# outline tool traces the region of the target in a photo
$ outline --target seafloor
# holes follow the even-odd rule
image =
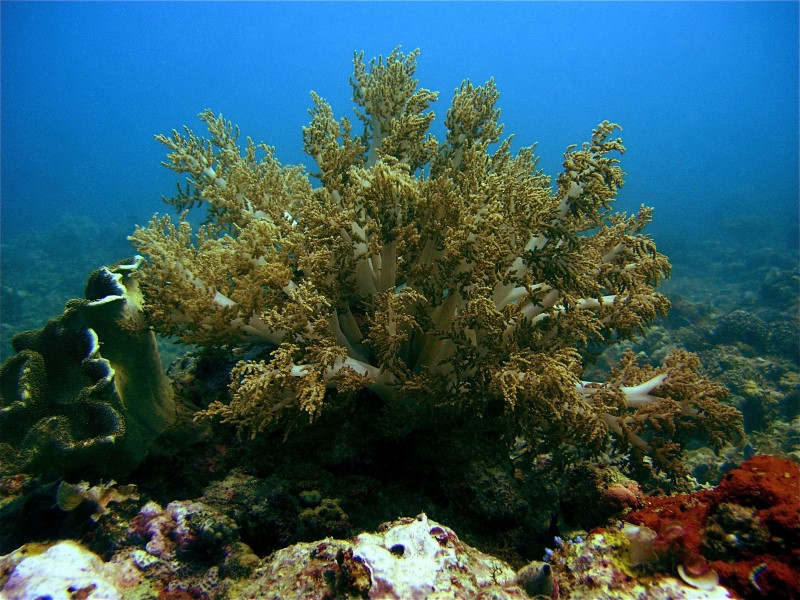
[[[656,322],[643,336],[588,357],[586,379],[601,379],[627,348],[656,365],[676,346],[698,354],[704,373],[730,390],[725,401],[743,412],[746,440],[717,454],[698,442],[683,457],[688,476],[677,482],[656,473],[630,472],[619,459],[555,465],[546,454],[532,459],[534,467],[524,475],[488,463],[463,460],[470,453],[468,440],[447,440],[448,423],[384,437],[359,430],[371,418],[368,400],[350,421],[320,420],[301,434],[240,441],[231,429],[217,424],[186,428],[173,440],[167,435],[141,466],[120,482],[47,481],[24,475],[7,475],[0,482],[0,565],[0,598],[41,598],[22,575],[25,559],[61,553],[92,576],[63,597],[99,598],[119,592],[126,597],[212,598],[239,597],[394,597],[422,593],[398,573],[377,593],[378,559],[365,571],[363,556],[398,532],[390,553],[400,561],[422,522],[439,545],[436,560],[425,562],[423,539],[419,556],[405,553],[407,569],[450,574],[440,597],[598,597],[714,597],[715,590],[749,598],[800,597],[800,508],[797,465],[800,458],[800,277],[796,225],[742,215],[710,223],[702,238],[667,232],[655,238],[673,265],[672,278],[661,288],[674,305],[669,316]],[[60,314],[67,299],[83,296],[87,273],[133,254],[126,238],[130,227],[99,225],[86,219],[65,219],[52,229],[4,241],[1,249],[0,358],[12,356],[11,337]],[[160,340],[162,358],[177,391],[200,407],[225,396],[227,372],[237,359],[227,350],[202,352]],[[376,536],[348,545],[357,533],[377,531]],[[82,544],[73,548],[51,543],[70,539]],[[701,580],[714,570],[721,585]],[[648,556],[630,559],[636,547]],[[614,558],[624,548],[627,559]]]

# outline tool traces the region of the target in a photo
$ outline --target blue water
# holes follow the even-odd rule
[[[419,3],[249,3],[2,3],[2,237],[6,242],[19,233],[48,229],[67,213],[122,224],[146,221],[155,212],[169,210],[159,199],[174,192],[175,175],[160,166],[165,151],[152,137],[187,123],[202,133],[196,114],[208,107],[241,125],[242,133],[275,146],[283,163],[305,162],[300,128],[309,121],[310,89],[329,99],[338,116],[351,115],[349,83],[353,50],[364,50],[367,57],[388,53],[399,44],[405,52],[420,47],[418,78],[423,86],[442,92],[436,112],[442,119],[454,90],[465,77],[479,84],[494,75],[501,94],[502,118],[517,147],[537,142],[542,168],[556,175],[566,146],[586,140],[599,120],[620,122],[629,151],[622,162],[628,177],[619,206],[630,211],[644,202],[657,208],[653,232],[678,238],[712,234],[714,224],[732,215],[758,213],[796,230],[798,215],[798,6],[797,2],[623,3]]]

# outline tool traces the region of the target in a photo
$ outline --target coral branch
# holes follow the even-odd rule
[[[456,91],[443,123],[447,132],[441,143],[430,132],[437,93],[417,86],[417,50],[405,55],[398,50],[365,64],[362,53],[354,57],[353,98],[364,133],[355,136],[349,119],[336,120],[328,103],[312,93],[311,124],[303,130],[305,151],[315,160],[320,186],[314,187],[301,168],[281,166],[270,147],[250,141],[240,148],[238,128],[209,110],[200,115],[212,134],[206,140],[189,131],[156,138],[169,148],[167,167],[185,176],[185,186],[169,202],[180,210],[206,206],[206,225],[193,235],[184,212],[177,222],[158,217],[134,233],[131,240],[150,260],[140,280],[150,318],[160,332],[205,345],[252,343],[274,348],[266,361],[242,361],[232,372],[231,403],[216,403],[207,410],[251,435],[280,422],[283,416],[305,412],[312,418],[325,408],[328,388],[345,393],[367,388],[385,399],[416,398],[420,403],[471,409],[482,415],[500,397],[513,430],[532,438],[597,440],[610,429],[643,448],[651,448],[641,422],[688,418],[693,402],[668,410],[664,400],[679,378],[676,369],[595,385],[580,381],[580,352],[588,343],[603,344],[634,334],[670,306],[653,288],[669,274],[669,262],[642,231],[652,214],[645,206],[634,217],[613,212],[613,202],[624,179],[618,158],[626,148],[613,135],[620,127],[605,120],[596,127],[589,142],[568,148],[554,190],[530,147],[512,153],[510,138],[502,139],[498,91],[493,79],[479,87],[466,80]]]

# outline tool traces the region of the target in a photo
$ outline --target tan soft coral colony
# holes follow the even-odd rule
[[[481,416],[491,401],[503,398],[506,416],[519,435],[575,442],[602,439],[608,431],[650,453],[646,427],[661,431],[686,418],[734,436],[741,429],[738,414],[716,402],[722,392],[689,370],[695,387],[685,382],[692,357],[677,353],[661,370],[626,365],[605,385],[582,382],[579,349],[589,342],[610,342],[638,331],[670,305],[653,287],[669,274],[669,263],[642,230],[652,215],[644,206],[635,217],[611,212],[611,205],[624,178],[616,157],[625,149],[612,135],[619,126],[603,121],[586,144],[569,148],[554,188],[538,168],[532,146],[511,154],[510,139],[501,139],[497,90],[492,80],[477,88],[467,81],[460,86],[445,117],[446,137],[440,142],[430,132],[437,93],[418,87],[414,76],[418,51],[405,55],[397,50],[366,65],[361,54],[354,57],[353,98],[365,131],[358,137],[348,119],[335,120],[330,105],[314,93],[311,124],[303,130],[305,150],[316,162],[318,186],[312,184],[302,168],[281,166],[272,148],[249,140],[241,149],[238,128],[209,110],[200,115],[212,135],[205,140],[188,129],[157,138],[170,149],[167,167],[186,176],[186,184],[169,203],[184,211],[205,204],[207,221],[194,236],[183,212],[178,222],[158,216],[131,237],[149,262],[140,275],[149,314],[157,330],[200,345],[258,344],[276,347],[266,360],[240,362],[232,372],[230,403],[215,403],[206,411],[252,435],[299,413],[315,417],[326,408],[326,391],[335,388],[341,393],[367,388],[389,402],[447,405]]]

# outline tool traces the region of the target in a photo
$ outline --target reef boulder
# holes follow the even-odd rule
[[[78,598],[89,600],[111,600],[123,597],[120,586],[116,583],[120,573],[115,573],[113,567],[104,563],[100,557],[74,541],[67,540],[48,546],[29,544],[10,554],[0,558],[0,598],[12,600],[30,600],[47,598],[51,600],[67,600]]]
[[[350,541],[328,539],[318,542],[296,544],[275,552],[256,570],[251,578],[233,585],[227,592],[229,597],[245,598],[352,597],[392,599],[453,598],[483,598],[504,599],[528,597],[518,585],[515,571],[503,561],[485,554],[463,543],[452,530],[420,514],[414,518],[403,518],[381,525],[376,533],[362,533]]]

